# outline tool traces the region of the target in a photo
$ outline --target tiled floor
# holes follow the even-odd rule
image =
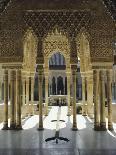
[[[51,122],[52,119],[56,119],[57,115],[58,107],[53,107],[50,112],[48,117],[44,117],[44,126],[45,130],[43,131],[39,131],[37,130],[38,124],[38,117],[37,115],[33,116],[30,118],[23,121],[23,126],[24,130],[20,131],[4,131],[0,130],[0,155],[116,155],[116,127],[115,123],[114,126],[115,130],[113,132],[107,131],[97,132],[93,130],[93,125],[92,121],[88,118],[80,115],[77,116],[78,126],[79,131],[73,131],[71,130],[72,124],[72,117],[73,116],[69,117],[66,116],[67,112],[67,107],[62,107],[61,110],[61,119],[65,120],[65,122],[61,122],[60,125],[60,136],[66,137],[71,141],[67,142],[61,141],[57,144],[56,145],[55,141],[45,142],[45,139],[49,137],[53,137],[55,135],[55,131],[56,123]]]

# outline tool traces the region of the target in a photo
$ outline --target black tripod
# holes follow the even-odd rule
[[[58,122],[56,124],[56,129],[55,136],[50,138],[47,138],[45,141],[47,142],[52,140],[56,140],[56,144],[58,144],[58,140],[62,140],[68,142],[69,140],[69,139],[62,137],[59,136],[60,129],[59,126],[59,122],[66,122],[63,120],[59,120],[61,112],[61,107],[59,107],[57,115],[57,120],[52,120],[52,122],[56,122],[54,121]]]

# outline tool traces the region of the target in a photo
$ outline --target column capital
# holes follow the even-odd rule
[[[100,70],[100,80],[105,81],[105,77],[104,79],[105,75],[105,71],[104,70]]]
[[[113,74],[112,70],[107,70],[106,72],[107,76],[107,80],[112,81],[112,72]]]

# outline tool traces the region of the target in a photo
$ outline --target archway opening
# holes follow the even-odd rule
[[[66,74],[66,68],[65,57],[59,52],[55,52],[49,59],[49,91],[50,89],[49,95],[53,95],[52,96],[54,95],[56,99],[53,100],[55,100],[54,103],[56,103],[57,106],[58,100],[59,95],[65,96],[67,92],[66,93],[67,84],[66,79],[67,81]],[[66,99],[64,98],[62,102],[62,104],[66,104]]]

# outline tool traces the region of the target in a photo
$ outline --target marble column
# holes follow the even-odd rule
[[[99,114],[99,99],[98,101],[99,97],[99,70],[94,70],[93,73],[93,86],[94,90],[93,88],[94,98],[94,130],[99,130],[100,125]]]
[[[8,130],[9,129],[8,126],[8,70],[4,70],[4,121],[3,130]]]
[[[23,92],[23,104],[24,106],[26,102],[25,98],[26,100],[25,96],[26,97],[25,91],[26,93],[25,88],[25,78],[22,79]]]
[[[43,69],[40,69],[38,72],[38,77],[39,91],[39,126],[38,130],[43,130],[44,129],[43,126],[43,98],[42,91],[43,77]]]
[[[48,98],[48,73],[45,73],[45,116],[48,116],[48,101],[49,103]]]
[[[105,113],[105,71],[104,70],[100,70],[100,129],[101,131],[105,131],[106,130],[106,126]]]
[[[2,81],[0,81],[0,103],[2,100]]]
[[[30,115],[30,111],[29,98],[29,77],[27,75],[26,80],[26,101],[27,113],[26,114],[27,116]]]
[[[85,95],[85,78],[86,77],[82,76],[82,98],[83,104],[82,115],[84,116],[88,115],[86,113],[86,108]]]
[[[15,70],[11,70],[10,75],[10,87],[11,85],[10,90],[11,88],[10,94],[11,92],[10,99],[10,128],[11,130],[15,129],[16,125],[16,121],[15,123],[16,119],[16,114],[15,116],[16,112],[15,114],[16,107],[15,106],[16,102],[15,98],[16,100],[15,95],[16,95],[15,91],[17,90],[15,88],[16,84],[15,86],[16,76],[16,71]]]
[[[72,82],[73,86],[72,84],[73,90],[72,89],[73,97],[73,123],[72,130],[76,131],[77,130],[77,126],[76,113],[76,70],[72,70]]]
[[[63,93],[65,96],[65,77],[63,77],[63,83],[64,89]]]
[[[107,72],[107,96],[108,110],[108,128],[109,130],[113,130],[112,119],[112,90],[111,86],[112,80],[112,70],[107,70],[106,74]]]
[[[16,108],[17,114],[16,127],[19,131],[20,130],[22,129],[21,120],[21,70],[17,70],[16,75],[17,89],[17,110]]]
[[[93,74],[87,77],[87,112],[89,117],[92,118],[93,118]]]
[[[114,84],[114,100],[116,100],[116,81]]]
[[[34,113],[34,88],[35,78],[33,77],[31,77],[31,115],[35,114]]]
[[[70,113],[70,79],[71,81],[70,76],[72,74],[68,73],[67,74],[67,96],[68,108],[67,116],[68,116],[72,115]]]
[[[27,77],[26,80],[26,104],[29,105],[29,77]]]
[[[56,95],[58,95],[58,91],[57,87],[58,83],[57,84],[58,80],[56,76],[55,78],[56,88]]]

